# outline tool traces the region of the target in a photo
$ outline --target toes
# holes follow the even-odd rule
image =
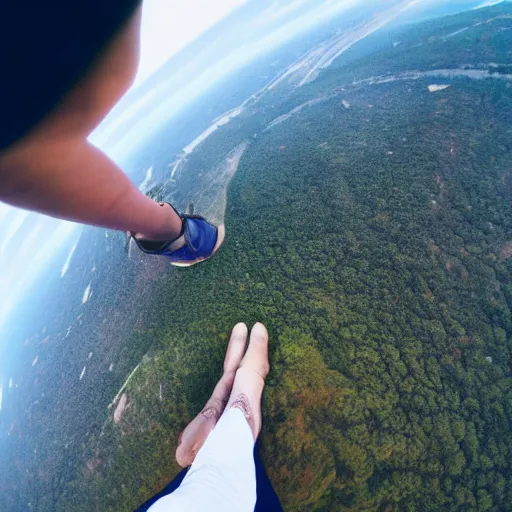
[[[248,334],[248,329],[245,323],[237,323],[232,331],[228,346],[226,352],[224,363],[224,372],[234,372],[239,366],[245,351]]]
[[[268,332],[263,323],[257,322],[253,327],[251,331],[251,335],[250,340],[253,341],[268,344]]]
[[[257,372],[264,380],[270,369],[268,358],[268,333],[266,327],[261,323],[256,323],[253,327],[251,331],[249,345],[246,353],[242,361],[241,366],[246,367]]]

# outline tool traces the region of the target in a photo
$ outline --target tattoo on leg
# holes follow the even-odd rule
[[[201,412],[201,413],[204,417],[208,419],[213,418],[217,418],[219,417],[219,413],[218,412],[214,407],[211,407],[207,409]]]
[[[245,416],[246,420],[250,420],[252,417],[252,411],[250,403],[248,397],[242,393],[236,399],[232,404],[230,408],[237,408],[241,410]]]

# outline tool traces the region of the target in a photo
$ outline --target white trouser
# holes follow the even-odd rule
[[[224,413],[198,453],[190,469],[179,488],[171,494],[162,498],[152,505],[147,512],[254,512],[256,500],[256,478],[253,454],[254,444],[252,432],[242,412],[235,407]]]

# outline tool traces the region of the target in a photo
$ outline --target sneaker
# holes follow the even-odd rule
[[[225,235],[225,229],[223,224],[216,228],[202,217],[197,215],[179,214],[183,221],[182,233],[177,239],[170,241],[158,242],[138,239],[132,236],[140,250],[147,254],[160,255],[165,256],[170,259],[172,265],[182,267],[188,267],[206,260],[213,256],[223,243]]]

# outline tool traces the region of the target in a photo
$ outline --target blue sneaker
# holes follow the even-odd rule
[[[140,250],[147,254],[160,255],[165,256],[170,259],[172,265],[182,267],[188,267],[206,260],[213,256],[223,243],[225,235],[225,230],[224,225],[216,227],[209,223],[202,217],[197,215],[179,214],[183,221],[182,233],[177,239],[170,241],[158,242],[138,239],[132,236]]]

